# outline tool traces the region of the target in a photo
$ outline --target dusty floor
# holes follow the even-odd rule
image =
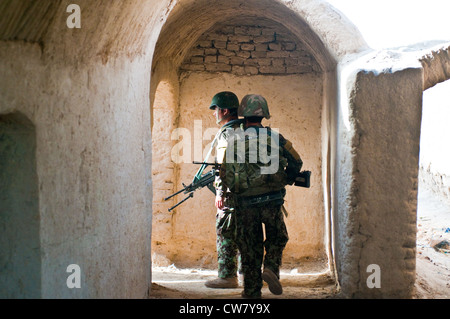
[[[450,247],[436,249],[432,247],[443,240],[450,240],[450,203],[445,203],[436,198],[432,193],[426,190],[421,190],[419,194],[417,246],[417,274],[415,299],[450,299]],[[168,267],[154,267],[152,271],[152,278],[153,282],[150,299],[240,299],[242,288],[232,289],[209,289],[204,286],[205,281],[216,278],[218,271],[199,269],[179,269],[172,265]],[[265,284],[262,292],[263,298],[278,299],[317,299],[336,298],[337,288],[329,271],[312,263],[303,266],[302,271],[286,269],[282,270],[281,276],[284,292],[281,296],[272,295]]]
[[[415,298],[427,299],[430,298],[443,299],[441,298],[450,299],[450,247],[434,248],[432,247],[443,241],[450,242],[450,203],[441,201],[434,196],[431,192],[424,190],[419,193],[418,217],[417,222],[418,234],[417,232],[416,293]]]
[[[149,298],[200,299],[232,299],[241,298],[242,287],[235,289],[210,289],[205,287],[204,283],[208,280],[217,278],[217,271],[193,269],[177,269],[173,267],[155,267],[152,274],[153,278],[152,292]],[[263,298],[278,299],[296,299],[319,298],[329,298],[334,295],[336,290],[334,282],[328,272],[307,274],[293,274],[284,269],[281,275],[283,287],[283,295],[279,296],[272,295],[265,284],[262,291]]]

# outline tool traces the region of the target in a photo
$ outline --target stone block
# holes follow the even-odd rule
[[[269,50],[275,51],[279,51],[282,50],[282,47],[280,43],[275,42],[273,43],[269,43],[268,48],[269,46]]]
[[[206,63],[213,63],[217,62],[217,56],[205,56],[204,61]]]
[[[272,59],[266,58],[261,58],[256,60],[258,64],[258,65],[263,66],[270,66],[272,62]]]
[[[194,64],[203,64],[204,60],[203,56],[193,56],[192,58],[191,56],[190,62]]]
[[[241,44],[240,48],[242,49],[240,50],[249,51],[253,51],[255,49],[255,45],[254,44],[244,43],[242,44]]]
[[[237,56],[235,57],[230,57],[230,63],[234,65],[243,65],[245,60],[245,59],[241,57],[237,57]]]
[[[220,49],[219,52],[219,54],[224,56],[231,57],[229,56],[234,56],[237,54],[233,51],[232,51],[225,49]]]
[[[239,44],[235,43],[228,43],[226,47],[227,50],[232,51],[239,51],[240,49],[240,48]]]
[[[275,36],[273,35],[260,35],[262,36],[257,36],[253,38],[254,43],[267,43],[274,42],[275,40]]]
[[[284,67],[285,65],[285,60],[280,58],[281,59],[272,59],[272,65],[275,67]]]
[[[241,57],[245,59],[247,59],[251,57],[251,52],[249,51],[238,51],[236,54],[236,56]]]
[[[207,48],[209,49],[205,49],[205,53],[203,54],[208,55],[217,55],[218,50],[215,48]]]
[[[222,55],[219,55],[217,59],[217,62],[220,63],[229,64],[230,62],[230,57]]]
[[[233,35],[235,36],[230,36],[228,40],[232,42],[241,43],[248,43],[252,41],[252,37],[247,35]]]
[[[257,75],[259,73],[259,69],[257,67],[253,66],[246,66],[244,67],[245,73],[245,74],[252,75]]]
[[[225,41],[214,41],[214,47],[218,49],[226,49],[227,47],[227,42]]]
[[[249,66],[258,66],[259,64],[258,65],[258,61],[257,59],[253,59],[249,58],[250,59],[246,59],[244,62],[244,65]]]
[[[296,45],[295,42],[285,42],[281,43],[284,50],[289,51],[294,51],[296,49]]]
[[[265,51],[252,51],[251,53],[251,57],[256,59],[261,58],[266,58],[267,56],[267,52]]]
[[[255,44],[255,51],[262,52],[266,52],[268,49],[268,44],[262,43],[260,44]]]

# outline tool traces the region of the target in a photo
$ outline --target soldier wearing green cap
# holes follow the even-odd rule
[[[244,164],[237,164],[235,158],[231,159],[226,156],[220,171],[220,175],[225,185],[231,190],[234,200],[237,204],[235,208],[236,226],[236,240],[241,255],[244,280],[244,289],[242,296],[248,298],[260,298],[263,280],[267,282],[270,290],[273,294],[280,295],[283,291],[279,278],[283,251],[288,241],[288,235],[283,216],[285,212],[283,205],[286,185],[292,185],[303,164],[301,158],[293,148],[291,143],[280,134],[263,127],[261,123],[264,118],[269,119],[270,115],[267,103],[263,96],[251,94],[244,97],[238,109],[238,116],[244,117],[245,123],[245,132],[252,130],[256,132],[259,151],[263,147],[270,147],[272,152],[276,152],[277,171],[268,176],[251,164],[247,152]],[[264,131],[277,138],[272,143],[263,133]],[[227,152],[235,148],[231,153],[235,154],[236,144],[228,144]],[[248,146],[248,140],[254,138],[249,136],[245,140]],[[262,224],[265,228],[265,241],[264,238]],[[264,272],[260,271],[264,265]]]
[[[235,240],[234,205],[231,201],[227,200],[227,190],[224,186],[219,176],[217,176],[214,184],[216,191],[215,205],[217,209],[216,220],[216,242],[218,257],[218,278],[213,280],[208,281],[204,284],[210,288],[237,288],[239,284],[237,276],[239,265],[238,249]],[[216,94],[213,98],[210,107],[218,125],[222,125],[210,147],[216,147],[216,159],[217,163],[221,164],[223,160],[225,151],[227,146],[227,142],[230,132],[241,125],[243,121],[238,119],[238,114],[239,101],[236,95],[231,92],[226,91]]]

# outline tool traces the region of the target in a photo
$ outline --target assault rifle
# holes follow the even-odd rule
[[[202,165],[201,167],[214,166],[209,172],[199,176],[201,177],[196,176],[191,184],[187,185],[183,184],[183,189],[163,199],[166,201],[181,193],[188,194],[188,196],[167,210],[170,212],[177,207],[189,199],[193,197],[195,191],[202,188],[206,186],[215,194],[215,188],[213,187],[213,183],[215,179],[219,172],[220,164],[216,163],[196,162],[194,160],[193,164]],[[310,188],[310,181],[311,171],[301,171],[297,176],[295,180],[294,185],[299,187]]]
[[[194,160],[193,164],[202,165],[201,167],[214,166],[209,172],[202,175],[200,177],[196,176],[191,184],[187,185],[183,184],[183,189],[163,199],[166,201],[181,193],[188,194],[188,196],[167,210],[170,212],[177,207],[189,199],[193,197],[195,191],[202,188],[206,186],[215,194],[215,189],[213,185],[216,176],[219,174],[220,164],[216,163],[196,162]]]

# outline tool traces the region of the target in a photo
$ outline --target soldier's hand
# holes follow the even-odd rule
[[[216,208],[221,209],[221,211],[224,207],[224,198],[221,196],[216,196],[215,203]]]

